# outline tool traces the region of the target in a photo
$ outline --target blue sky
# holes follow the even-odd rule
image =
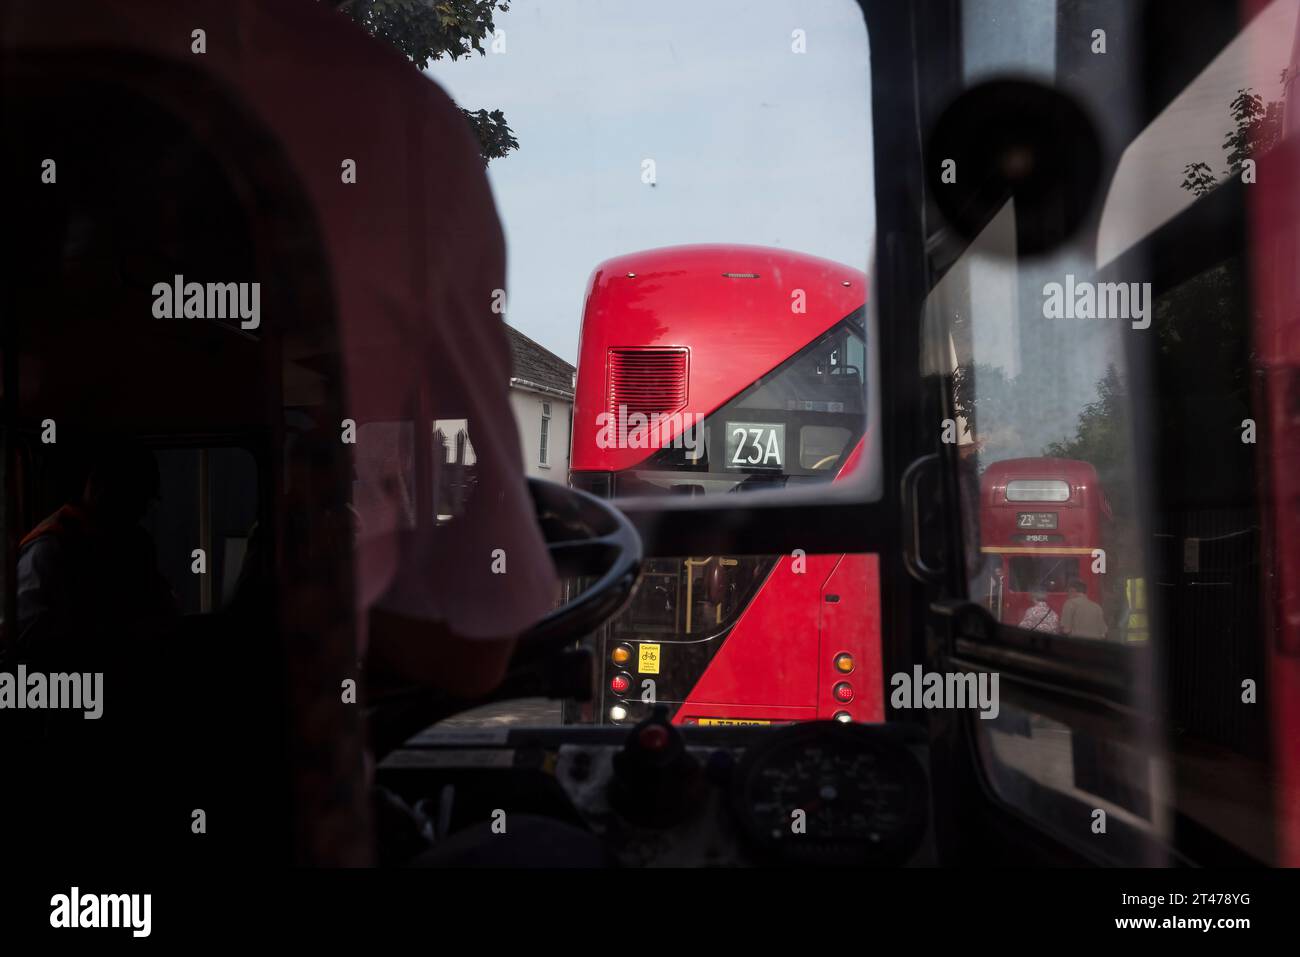
[[[488,173],[509,246],[507,322],[567,360],[575,361],[585,283],[599,261],[634,250],[678,243],[731,242],[777,246],[820,255],[864,270],[874,217],[869,108],[869,56],[865,24],[854,0],[661,0],[657,3],[518,0],[495,20],[505,39],[505,52],[437,62],[427,71],[466,109],[502,109],[521,144],[519,150],[489,164]],[[640,180],[643,160],[654,159],[658,183],[652,188]],[[805,31],[806,53],[791,52],[794,30]]]

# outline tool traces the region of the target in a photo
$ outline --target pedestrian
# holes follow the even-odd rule
[[[1087,598],[1086,587],[1080,579],[1072,579],[1069,584],[1070,596],[1063,606],[1061,620],[1061,630],[1063,634],[1076,637],[1104,639],[1108,633],[1101,605]]]
[[[1058,616],[1047,603],[1047,594],[1041,590],[1037,590],[1031,593],[1032,604],[1026,611],[1019,624],[1019,628],[1040,632],[1055,634],[1059,633],[1060,627],[1060,621]]]

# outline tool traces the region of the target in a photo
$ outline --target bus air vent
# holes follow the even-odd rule
[[[681,410],[687,402],[687,350],[683,348],[614,348],[609,351],[608,399],[611,416],[620,417],[620,406],[624,409],[623,416],[639,412],[648,416],[653,413],[668,414]]]

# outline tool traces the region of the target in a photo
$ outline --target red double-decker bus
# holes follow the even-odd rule
[[[866,274],[827,260],[778,249],[704,244],[658,249],[613,258],[595,269],[586,298],[576,386],[570,484],[601,496],[700,495],[833,482],[850,472],[864,451]],[[601,696],[590,719],[606,722],[637,721],[656,703],[668,706],[676,724],[776,723],[834,717],[842,721],[879,721],[883,717],[877,557],[865,554],[807,555],[797,552],[781,556],[712,555],[648,560],[632,604],[597,636],[604,665]]]
[[[994,616],[1004,623],[1032,627],[1040,623],[1027,615],[1036,594],[1045,596],[1048,607],[1059,617],[1072,580],[1082,581],[1089,599],[1105,605],[1105,542],[1109,540],[1111,509],[1094,467],[1085,461],[1043,457],[1002,460],[991,463],[981,476],[981,551],[986,561],[982,570],[983,596]]]

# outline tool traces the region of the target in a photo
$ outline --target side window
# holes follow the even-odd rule
[[[1097,606],[1111,636],[1122,633],[1124,580],[1145,580],[1135,493],[1138,470],[1131,443],[1131,377],[1125,365],[1126,337],[1149,335],[1138,315],[1068,320],[1055,315],[1055,298],[1101,287],[1096,273],[1072,252],[1026,263],[1015,257],[1014,211],[1009,204],[948,272],[929,298],[932,317],[944,317],[936,354],[949,364],[956,418],[950,434],[960,461],[968,593],[1005,625],[1019,625],[1030,608],[1042,601],[1059,616],[1070,597],[1070,581],[1082,581],[1085,599]],[[1153,306],[1146,285],[1137,308],[1149,316]]]
[[[748,391],[735,404],[735,409],[781,412],[803,412],[863,416],[865,407],[861,361],[863,349],[861,333],[846,325],[819,340],[776,373],[766,377]],[[859,358],[857,366],[847,362],[851,344]]]
[[[1260,610],[1262,602],[1260,480],[1254,424],[1267,419],[1253,396],[1261,374],[1249,281],[1260,257],[1236,218],[1246,160],[1263,161],[1281,133],[1281,84],[1300,4],[1275,2],[1231,36],[1162,111],[1114,143],[1116,164],[1096,226],[1034,259],[1019,254],[1032,205],[1009,200],[943,274],[927,301],[931,370],[949,381],[955,421],[945,424],[958,469],[968,598],[985,605],[1003,627],[990,640],[1022,649],[1036,677],[1065,691],[1080,679],[1052,675],[1065,662],[1107,688],[1110,699],[1144,716],[1145,726],[1092,725],[1065,708],[1051,715],[1008,689],[997,721],[975,721],[975,737],[992,790],[1100,857],[1129,863],[1155,845],[1128,840],[1141,832],[1167,845],[1196,827],[1264,862],[1272,859],[1267,712],[1253,696],[1268,668]],[[1128,102],[1071,75],[1095,61],[1066,42],[1040,71],[1048,84],[1071,74],[1070,94],[1120,115]],[[1101,842],[1078,823],[1099,810],[1107,813],[1111,836]],[[1048,641],[1015,629],[1057,630]],[[1068,19],[1078,11],[1061,3],[1056,12]],[[1072,19],[1057,37],[1077,36]],[[978,657],[984,638],[967,639]]]
[[[230,601],[254,543],[258,516],[259,487],[256,461],[246,449],[234,447],[155,449],[160,481],[160,497],[143,522],[155,545],[159,571],[170,586],[183,614],[210,613]]]
[[[731,625],[775,564],[775,557],[744,556],[740,557],[707,556],[683,558],[658,558],[647,560],[643,580],[625,614],[616,619],[613,630],[616,637],[631,639],[649,634],[661,634],[670,638],[680,635],[713,635]]]
[[[864,373],[866,360],[865,351],[865,343],[862,339],[855,337],[849,337],[845,343],[843,364],[845,373],[856,376],[860,381],[865,381]]]
[[[542,402],[542,410],[540,436],[539,459],[539,464],[544,466],[549,464],[548,457],[549,427],[551,419],[551,404],[548,402]]]
[[[476,456],[467,419],[437,419],[432,422],[423,453],[417,446],[415,424],[411,420],[366,422],[359,426],[354,451],[351,507],[355,533],[365,539],[401,529],[413,529],[421,522],[421,508],[426,520],[442,526],[464,512],[475,485]],[[428,467],[416,470],[422,455]],[[425,489],[422,506],[420,487]]]
[[[436,420],[435,425],[435,439],[440,431],[452,435],[451,442],[440,445],[435,441],[433,452],[433,475],[436,523],[443,524],[462,514],[474,491],[476,480],[476,455],[470,435],[470,423],[464,419],[451,420]]]

